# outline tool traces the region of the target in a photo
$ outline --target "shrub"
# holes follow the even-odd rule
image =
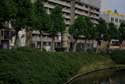
[[[76,74],[80,67],[84,66],[88,66],[89,64],[93,64],[97,62],[98,61],[105,62],[110,58],[106,58],[106,57],[101,55],[97,55],[93,53],[74,53],[52,52],[40,52],[39,50],[33,49],[29,49],[21,48],[23,49],[5,50],[0,50],[0,84],[2,81],[2,84],[64,84],[68,79],[69,78]]]
[[[116,50],[112,51],[112,53],[110,55],[113,60],[114,61],[119,64],[125,64],[125,50]]]

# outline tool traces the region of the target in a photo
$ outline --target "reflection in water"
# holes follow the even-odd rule
[[[87,74],[83,76],[73,80],[73,81],[68,84],[125,84],[125,70],[119,70],[109,69],[105,69],[107,70],[98,71],[90,73]]]

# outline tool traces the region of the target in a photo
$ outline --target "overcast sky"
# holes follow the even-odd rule
[[[117,12],[124,13],[125,13],[125,0],[102,0],[102,6],[101,4],[102,10],[112,9],[113,10],[117,9],[119,11]]]

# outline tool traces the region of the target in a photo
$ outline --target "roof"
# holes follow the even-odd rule
[[[105,14],[108,14],[114,16],[125,16],[125,14],[116,13],[111,10],[107,10],[102,12]]]

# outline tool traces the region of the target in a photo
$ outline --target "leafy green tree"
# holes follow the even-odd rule
[[[3,27],[6,21],[8,24],[11,24],[15,18],[16,16],[17,11],[17,7],[16,3],[12,0],[3,0],[2,2],[1,0],[0,7],[0,26]],[[9,29],[9,26],[8,27]]]
[[[34,4],[33,8],[34,6],[33,10],[34,8],[33,13],[34,13],[33,16],[33,20],[34,28],[35,30],[39,30],[41,37],[41,51],[43,48],[43,40],[42,42],[43,37],[41,36],[43,36],[43,32],[48,32],[50,24],[49,25],[50,21],[49,14],[48,16],[43,6],[43,2],[41,0],[37,0]]]
[[[107,35],[108,44],[107,47],[107,51],[109,51],[110,45],[111,40],[114,39],[118,39],[119,35],[118,29],[117,29],[116,25],[112,24],[114,23],[110,23],[108,24]]]
[[[26,46],[29,47],[30,47],[31,41],[31,34],[32,20],[32,4],[30,0],[14,0],[17,4],[17,12],[15,22],[16,37],[16,41],[17,39],[17,37],[19,30],[23,28],[26,29]]]
[[[95,38],[95,31],[94,27],[95,29],[94,25],[90,19],[91,18],[85,17],[85,21],[84,25],[85,25],[84,29],[85,41],[84,51],[86,52],[87,50],[87,41],[91,39]]]
[[[106,40],[107,30],[107,24],[104,20],[100,18],[99,20],[99,24],[97,26],[97,30],[98,40]]]
[[[3,28],[11,28],[12,26],[13,21],[14,22],[16,15],[17,11],[17,7],[16,3],[12,0],[2,0],[0,3],[0,29]],[[8,25],[12,24],[11,25],[11,26]],[[1,35],[0,37],[1,39]]]
[[[122,22],[119,28],[120,38],[119,36],[120,43],[121,45],[124,39],[125,41],[125,22]]]
[[[51,47],[53,52],[55,49],[55,38],[57,34],[57,33],[61,33],[61,35],[62,35],[65,29],[65,25],[62,11],[62,8],[58,6],[56,6],[52,11],[50,16],[51,20],[51,26],[49,30],[50,35],[51,33],[52,39],[52,46]]]
[[[97,38],[98,46],[96,50],[96,52],[100,52],[100,50],[105,51],[105,50],[100,48],[100,46],[102,43],[102,41],[106,41],[108,39],[107,36],[108,33],[107,32],[108,27],[106,22],[101,18],[99,20],[99,24],[97,26]],[[107,46],[106,44],[105,46]]]
[[[70,35],[73,37],[74,41],[73,45],[74,43],[73,48],[73,52],[76,52],[76,48],[78,39],[80,36],[84,36],[84,32],[85,24],[83,23],[87,23],[85,21],[85,17],[80,16],[79,15],[77,19],[75,19],[75,22],[70,26],[69,31]]]
[[[119,33],[118,35],[118,30],[116,26],[117,25],[112,24],[114,23],[109,23],[108,26],[108,32],[107,30],[108,34],[108,40],[117,39],[118,39]]]
[[[91,26],[89,31],[90,37],[89,39],[92,40],[92,48],[94,48],[94,42],[97,38],[97,25],[96,25],[93,23],[91,23]]]

